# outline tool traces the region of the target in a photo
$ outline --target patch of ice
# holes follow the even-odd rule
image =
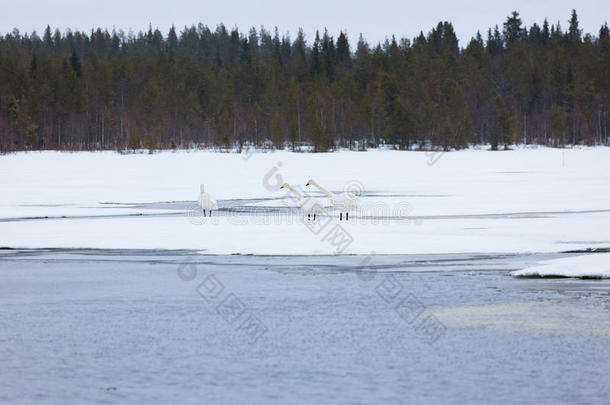
[[[512,272],[511,275],[517,277],[559,277],[582,278],[610,278],[610,254],[606,253],[596,253],[594,254],[586,254],[572,257],[550,260],[542,262],[542,264],[524,269]]]

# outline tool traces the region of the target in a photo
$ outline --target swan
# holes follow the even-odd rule
[[[316,201],[310,197],[305,197],[288,184],[284,183],[279,189],[287,188],[289,190],[297,197],[299,206],[307,213],[309,219],[311,219],[311,215],[313,214],[313,219],[315,222],[316,214],[324,212],[324,208]]]
[[[306,183],[306,186],[313,185],[330,198],[332,205],[340,211],[340,220],[342,220],[342,215],[344,211],[345,213],[346,222],[349,218],[349,211],[360,210],[359,200],[357,196],[350,192],[345,192],[338,194],[333,193],[327,190],[321,186],[316,182],[311,179]]]
[[[200,192],[198,202],[201,207],[202,212],[203,216],[206,216],[206,210],[210,211],[209,212],[209,216],[211,216],[212,210],[217,210],[218,208],[217,201],[208,193],[204,192],[204,186],[202,183],[200,186]]]

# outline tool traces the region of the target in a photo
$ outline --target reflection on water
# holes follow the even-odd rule
[[[610,337],[610,317],[607,310],[604,306],[597,306],[589,308],[585,311],[572,305],[567,305],[560,300],[545,300],[547,301],[517,302],[501,303],[476,306],[467,306],[438,309],[434,314],[445,323],[449,325],[466,326],[480,326],[509,331],[565,333],[586,336],[599,336]]]

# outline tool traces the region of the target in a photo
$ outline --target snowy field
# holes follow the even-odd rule
[[[610,148],[557,149],[533,148],[498,152],[475,150],[445,153],[382,151],[305,154],[285,152],[242,154],[195,152],[120,155],[114,152],[88,153],[38,152],[0,156],[0,246],[15,248],[80,248],[195,249],[212,254],[396,254],[480,252],[487,253],[553,252],[610,247],[610,158]],[[311,178],[334,192],[351,191],[360,196],[362,211],[351,214],[349,222],[339,220],[327,197],[304,184]],[[316,197],[328,212],[315,222],[307,221],[289,194],[279,188],[285,181]],[[200,182],[219,202],[220,210],[211,219],[198,217],[195,208]]]

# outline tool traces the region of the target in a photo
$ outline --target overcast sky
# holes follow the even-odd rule
[[[63,31],[67,28],[89,31],[92,27],[115,28],[136,32],[147,29],[149,23],[158,28],[165,34],[171,25],[175,24],[177,28],[202,22],[213,28],[222,21],[229,29],[236,26],[242,31],[263,25],[269,29],[277,26],[281,34],[289,32],[294,37],[299,27],[303,28],[308,40],[312,40],[316,29],[328,28],[330,33],[336,37],[340,30],[346,30],[353,44],[361,32],[369,42],[376,43],[393,34],[398,38],[405,36],[411,39],[422,30],[426,33],[440,20],[453,22],[462,47],[479,29],[485,35],[487,28],[496,24],[501,25],[511,11],[518,10],[524,23],[529,26],[534,22],[541,23],[546,16],[552,24],[559,21],[565,29],[572,8],[576,8],[583,30],[597,35],[602,24],[610,18],[610,0],[513,0],[496,4],[491,0],[471,0],[401,1],[393,0],[343,1],[321,0],[281,1],[193,0],[135,1],[125,0],[86,1],[80,0],[0,0],[0,33],[5,33],[17,27],[22,33],[35,30],[40,34],[48,24]]]

